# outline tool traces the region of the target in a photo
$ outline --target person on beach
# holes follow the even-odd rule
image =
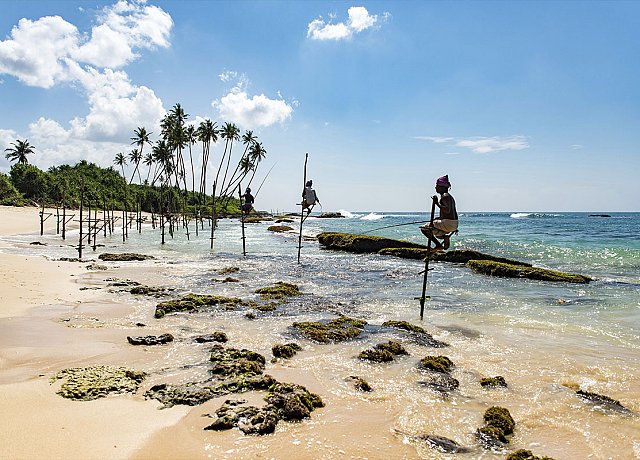
[[[247,214],[252,210],[254,202],[254,197],[251,193],[251,189],[247,187],[245,193],[242,197],[244,201],[245,202],[241,204],[241,211]]]
[[[302,205],[303,209],[307,211],[307,214],[309,214],[315,205],[315,204],[320,202],[315,191],[312,187],[313,183],[312,180],[308,180],[305,185],[305,187],[302,193],[302,201],[300,204]]]
[[[458,216],[454,199],[449,193],[451,185],[447,174],[437,179],[435,187],[436,192],[440,195],[440,200],[436,195],[432,196],[433,203],[439,208],[439,216],[428,224],[420,227],[421,231],[429,240],[435,244],[435,250],[447,250],[450,246],[450,235],[458,230]],[[442,244],[438,239],[443,239]]]

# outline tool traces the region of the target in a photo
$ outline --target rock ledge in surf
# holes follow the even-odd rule
[[[544,281],[563,282],[587,284],[593,279],[584,275],[567,273],[558,271],[534,267],[520,266],[506,263],[484,260],[470,260],[466,265],[473,270],[477,272],[492,276],[514,278],[523,278]]]

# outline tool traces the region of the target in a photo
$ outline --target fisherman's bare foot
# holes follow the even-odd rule
[[[443,237],[443,246],[444,250],[448,250],[450,246],[450,236],[447,235]]]

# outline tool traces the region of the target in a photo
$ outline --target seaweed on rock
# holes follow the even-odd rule
[[[540,457],[533,454],[531,450],[520,449],[516,451],[509,454],[506,458],[506,460],[553,460],[553,458],[545,456]]]
[[[375,253],[385,248],[413,248],[428,249],[425,245],[375,236],[333,232],[322,232],[316,236],[320,244],[329,249],[360,253]]]
[[[284,225],[275,225],[267,227],[267,230],[273,232],[280,233],[292,231],[293,229],[292,227]]]
[[[466,263],[468,267],[477,272],[492,276],[515,278],[524,278],[543,281],[564,282],[586,284],[593,280],[589,277],[584,275],[568,273],[540,268],[534,267],[521,266],[499,262],[491,261],[472,260]]]
[[[436,348],[440,348],[448,346],[448,344],[436,339],[423,328],[406,321],[395,321],[391,320],[383,323],[382,327],[388,327],[405,331],[409,333],[413,341],[419,344]]]
[[[276,344],[272,346],[272,353],[275,358],[283,358],[288,359],[293,357],[297,352],[302,350],[302,347],[296,343],[289,343],[285,344]]]
[[[480,381],[480,385],[483,387],[507,387],[507,384],[505,379],[501,376],[496,376],[494,377],[482,378]]]
[[[270,300],[277,299],[275,300],[283,299],[288,297],[299,296],[303,294],[299,289],[297,285],[289,283],[283,282],[276,282],[274,286],[271,286],[257,289],[255,292],[259,294],[262,300]]]
[[[396,355],[404,355],[408,354],[404,347],[399,343],[391,340],[386,343],[381,343],[376,345],[371,349],[365,350],[360,353],[358,357],[362,360],[366,360],[374,362],[389,362],[393,361]]]
[[[452,361],[448,357],[444,356],[426,356],[420,360],[420,366],[421,368],[437,372],[445,373],[449,373],[454,366]]]
[[[173,335],[167,333],[157,336],[150,335],[146,336],[127,336],[128,342],[132,345],[154,345],[165,344],[173,341],[174,339]]]
[[[125,367],[107,366],[94,366],[82,368],[71,368],[60,371],[51,379],[52,383],[57,380],[67,380],[61,386],[57,393],[63,397],[69,399],[86,401],[101,398],[113,393],[119,394],[128,392],[135,393],[147,374],[144,372],[129,369]]]
[[[365,392],[369,392],[373,391],[373,390],[369,383],[364,379],[360,377],[356,376],[351,376],[346,380],[349,380],[353,382],[354,388],[358,391]]]
[[[149,255],[145,255],[136,253],[104,253],[98,256],[100,260],[107,261],[115,261],[119,262],[126,261],[143,261],[149,259],[155,259],[155,257]]]
[[[367,322],[343,316],[325,323],[319,322],[294,322],[292,326],[295,329],[303,336],[311,340],[321,343],[340,342],[355,339],[362,333]]]
[[[303,386],[295,384],[277,382],[269,388],[269,392],[264,399],[269,404],[273,405],[277,410],[278,414],[283,420],[292,421],[298,421],[308,417],[312,411],[318,408],[325,407],[322,399],[316,394],[310,392]]]
[[[217,306],[221,306],[228,310],[232,310],[241,305],[249,305],[249,303],[238,298],[234,298],[211,295],[188,294],[180,299],[162,302],[156,305],[155,317],[159,319],[169,313],[176,312],[192,312],[204,307]]]
[[[508,409],[496,406],[493,406],[486,410],[483,417],[485,425],[477,430],[476,435],[483,446],[490,449],[502,449],[509,441],[507,436],[512,434],[516,424],[508,410]]]

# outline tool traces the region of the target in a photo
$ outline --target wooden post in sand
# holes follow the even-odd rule
[[[300,264],[301,250],[302,246],[301,241],[302,243],[302,236],[304,217],[304,198],[301,202],[301,206],[300,227],[299,234],[298,255],[297,259],[299,265]],[[306,185],[307,169],[308,152],[306,153],[305,156],[304,168],[303,179],[303,191]]]
[[[43,234],[44,222],[44,205],[43,203],[42,208],[39,214],[40,216],[40,236],[44,235]]]
[[[82,259],[83,237],[83,211],[84,189],[84,182],[82,182],[80,202],[80,208],[79,212],[80,216],[79,221],[80,222],[79,229],[79,243],[78,247],[79,259]]]
[[[165,243],[165,231],[164,210],[164,197],[163,193],[164,189],[162,184],[161,183],[160,192],[161,190],[160,197],[160,219],[161,235],[162,239],[161,240],[161,244],[164,245]]]
[[[423,320],[424,310],[425,301],[427,297],[426,295],[427,279],[429,270],[430,272],[429,264],[431,253],[431,246],[432,242],[431,239],[428,239],[428,250],[427,255],[425,259],[425,267],[423,281],[422,290],[422,294],[420,298],[420,319]],[[434,200],[432,203],[430,222],[429,225],[433,223],[436,203]]]
[[[214,244],[214,233],[216,225],[216,221],[215,200],[216,184],[214,181],[212,191],[211,218],[212,218],[211,224],[210,247],[211,250],[213,250]]]
[[[65,240],[66,220],[66,210],[64,198],[63,197],[62,204],[62,239]]]

